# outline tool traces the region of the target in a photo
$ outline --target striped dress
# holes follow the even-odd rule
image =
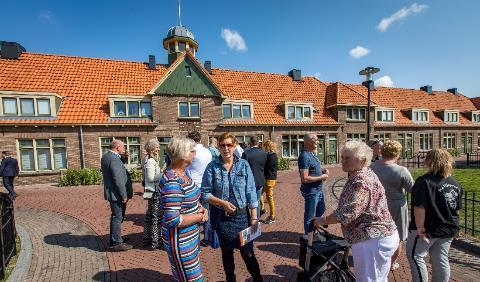
[[[200,225],[197,223],[183,227],[178,227],[182,219],[182,215],[192,214],[196,214],[199,208],[199,200],[201,196],[200,188],[193,182],[189,174],[187,173],[188,182],[185,182],[171,170],[167,169],[164,173],[160,181],[160,185],[162,201],[163,218],[162,225],[162,237],[165,249],[168,254],[173,274],[175,281],[204,281],[199,260],[199,237]]]

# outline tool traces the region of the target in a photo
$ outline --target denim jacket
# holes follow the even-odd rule
[[[229,186],[233,187],[234,196],[238,204],[238,208],[242,209],[247,206],[250,208],[258,208],[258,203],[255,185],[252,171],[247,161],[242,159],[238,159],[235,155],[233,166],[231,170],[231,179],[229,179],[228,173],[223,164],[223,160],[221,157],[214,161],[210,162],[205,171],[202,179],[202,183],[201,187],[203,200],[207,202],[213,196],[223,200],[228,200],[229,196]],[[227,181],[231,181],[230,185]]]

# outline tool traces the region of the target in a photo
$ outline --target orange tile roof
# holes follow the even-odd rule
[[[480,97],[474,97],[476,98],[472,98],[470,99],[477,109],[480,110]]]

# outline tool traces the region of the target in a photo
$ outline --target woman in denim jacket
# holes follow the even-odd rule
[[[254,281],[263,281],[260,271],[258,262],[254,254],[253,247],[253,241],[248,243],[240,247],[239,232],[249,226],[257,226],[258,222],[257,209],[258,203],[252,171],[247,161],[234,156],[234,151],[237,144],[235,136],[231,133],[224,133],[218,138],[221,157],[217,160],[210,163],[205,170],[202,181],[202,196],[205,201],[209,202],[211,210],[211,228],[215,230],[218,236],[222,253],[222,260],[227,282],[232,281],[236,281],[235,272],[235,266],[233,253],[235,248],[239,250],[249,272],[252,276]]]

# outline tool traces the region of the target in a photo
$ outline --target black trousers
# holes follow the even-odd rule
[[[240,251],[242,258],[245,263],[248,270],[253,279],[254,282],[259,282],[263,281],[260,271],[259,265],[253,251],[253,243],[250,243],[240,247]],[[227,282],[236,282],[235,270],[234,253],[234,248],[221,247],[222,253],[222,260]]]
[[[16,194],[14,191],[14,187],[13,184],[14,180],[14,176],[3,176],[3,184],[4,186],[7,190],[10,196],[12,196]]]

